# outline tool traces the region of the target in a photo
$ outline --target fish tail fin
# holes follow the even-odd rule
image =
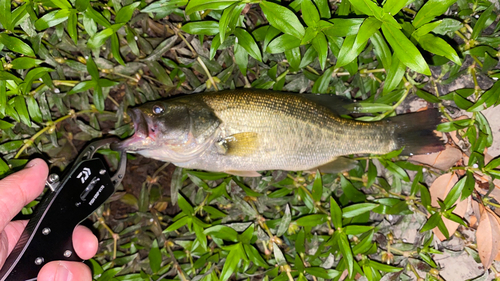
[[[437,135],[436,126],[441,123],[441,115],[438,109],[431,109],[423,111],[396,116],[389,119],[391,123],[396,126],[395,135],[398,148],[405,147],[400,155],[406,155],[427,154],[442,151],[445,147],[442,138]]]

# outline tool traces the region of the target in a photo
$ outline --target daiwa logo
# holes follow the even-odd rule
[[[91,170],[87,167],[83,168],[83,171],[78,174],[77,178],[79,178],[81,180],[82,184],[88,179],[91,174]]]

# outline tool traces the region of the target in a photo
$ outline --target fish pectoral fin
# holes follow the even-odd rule
[[[344,157],[338,157],[333,160],[327,163],[317,167],[313,169],[310,171],[314,171],[318,170],[323,173],[337,173],[349,170],[355,167],[358,161]]]
[[[251,155],[257,150],[258,146],[258,134],[253,132],[241,132],[243,133],[238,133],[227,137],[218,143],[221,152],[226,155],[245,156]]]
[[[224,171],[225,173],[238,176],[247,177],[260,177],[261,175],[261,174],[255,171],[241,171],[227,170],[229,171]]]

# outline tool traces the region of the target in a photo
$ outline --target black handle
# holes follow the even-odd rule
[[[114,193],[115,188],[108,172],[101,160],[95,158],[80,162],[65,178],[54,192],[46,195],[39,205],[20,238],[13,251],[9,256],[0,272],[0,281],[36,280],[38,273],[43,265],[51,261],[59,260],[74,261],[82,261],[74,251],[72,240],[72,234],[76,226],[90,215]]]

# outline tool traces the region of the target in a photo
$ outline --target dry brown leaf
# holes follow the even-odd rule
[[[418,155],[412,156],[407,160],[421,164],[425,164],[442,170],[447,170],[454,165],[458,161],[462,158],[462,152],[458,149],[452,146],[446,145],[445,150],[439,152],[426,155]]]
[[[491,265],[494,259],[497,258],[500,252],[500,223],[499,219],[489,208],[485,208],[481,205],[479,205],[481,210],[481,217],[476,233],[476,237],[478,252],[482,263],[485,269],[488,269]]]
[[[437,178],[432,184],[429,190],[431,197],[431,205],[435,207],[439,207],[438,199],[444,200],[449,192],[451,190],[458,180],[458,177],[453,173],[447,173]],[[453,213],[463,218],[468,208],[468,199],[463,201],[459,202]],[[459,224],[450,220],[443,218],[444,223],[450,235],[454,233],[458,227]],[[442,241],[446,240],[446,238],[436,226],[433,230],[437,238],[438,238]]]
[[[484,195],[488,193],[490,184],[488,181],[488,177],[483,176],[481,173],[477,172],[474,174],[476,181],[475,186],[475,190],[482,195]],[[488,196],[496,200],[496,201],[500,202],[500,180],[494,178],[493,183],[495,187],[489,194]]]

